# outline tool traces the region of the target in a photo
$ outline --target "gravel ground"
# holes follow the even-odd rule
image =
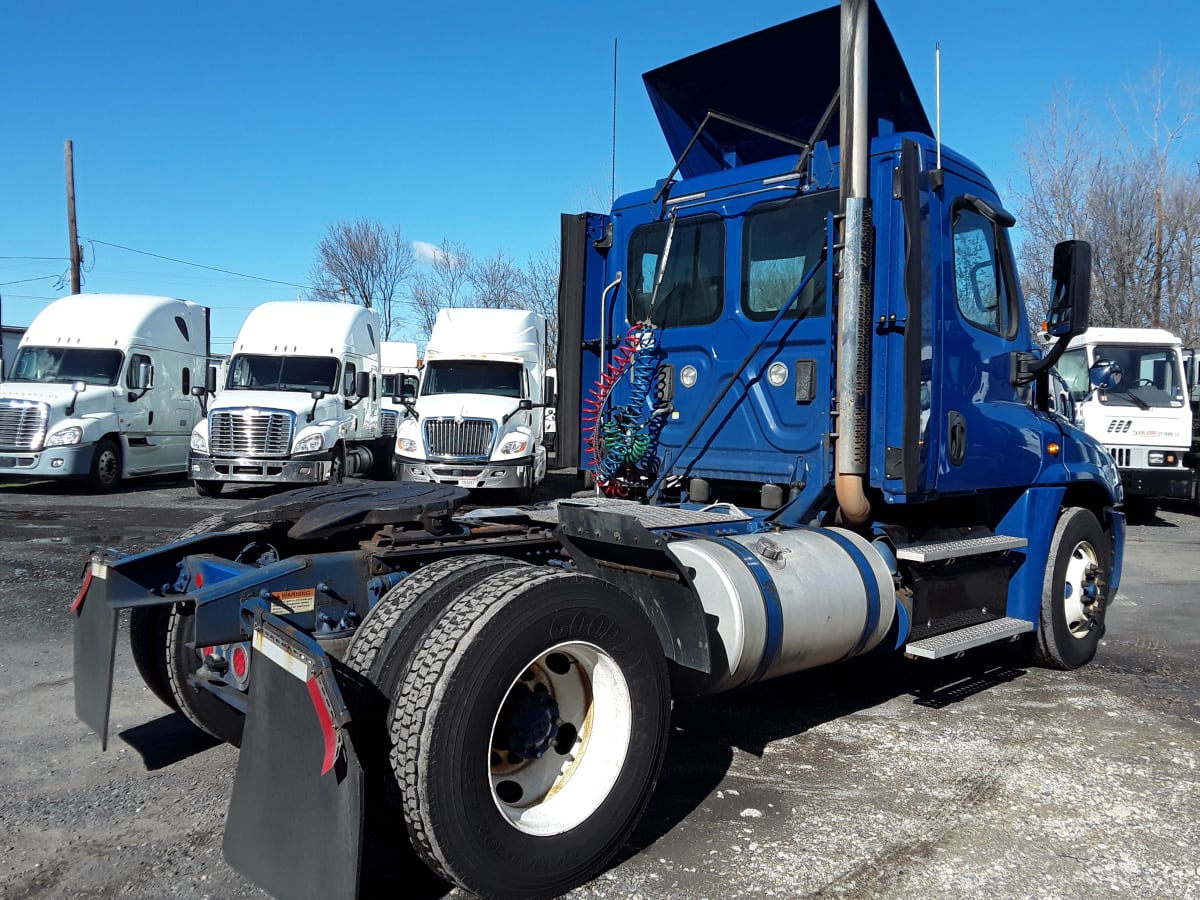
[[[1096,663],[1071,674],[1023,668],[1002,654],[986,652],[934,667],[889,658],[808,672],[717,698],[677,705],[667,763],[649,812],[617,864],[571,898],[962,897],[1200,897],[1200,755],[1200,633],[1195,616],[1200,520],[1180,507],[1130,531],[1124,582]],[[160,482],[99,499],[76,496],[58,486],[0,487],[0,609],[6,624],[0,673],[0,897],[264,897],[224,863],[219,845],[237,751],[203,738],[141,686],[121,635],[116,666],[112,739],[107,753],[73,714],[69,605],[88,545],[99,543],[139,549],[157,545],[193,522],[251,494],[202,501],[185,486]],[[394,866],[408,895],[434,897],[447,890],[398,851]]]

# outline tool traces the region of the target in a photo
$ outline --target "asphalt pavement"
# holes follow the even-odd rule
[[[648,813],[615,865],[571,898],[950,897],[1095,897],[1200,898],[1200,628],[1197,624],[1200,518],[1178,506],[1129,531],[1123,582],[1096,662],[1078,671],[1063,673],[1023,667],[1010,654],[984,651],[947,664],[877,658],[804,673],[722,696],[676,704],[667,761]],[[183,482],[152,482],[103,497],[81,495],[60,484],[0,485],[0,761],[0,898],[135,897],[263,897],[223,862],[220,841],[237,750],[205,739],[142,686],[120,635],[114,691],[113,734],[107,753],[74,716],[69,608],[90,545],[139,550],[158,545],[210,513],[262,495],[250,489],[202,500]],[[398,849],[393,866],[407,896],[437,897],[448,890]]]

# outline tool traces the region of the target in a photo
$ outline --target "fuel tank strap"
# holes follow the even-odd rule
[[[750,549],[739,543],[724,537],[709,537],[708,539],[723,546],[738,556],[756,580],[763,600],[766,617],[766,623],[763,650],[759,663],[744,684],[752,684],[762,679],[778,655],[781,646],[783,633],[783,616],[782,605],[778,590],[768,570]]]
[[[854,563],[859,571],[867,599],[867,618],[862,632],[855,646],[847,653],[845,658],[851,658],[860,653],[874,632],[880,618],[882,601],[874,573],[869,561],[860,549],[844,535],[839,533],[834,529],[810,529],[817,531],[838,545]]]

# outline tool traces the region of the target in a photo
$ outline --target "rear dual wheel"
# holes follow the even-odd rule
[[[665,751],[670,704],[666,664],[653,626],[637,601],[608,583],[580,574],[525,568],[499,572],[479,582],[452,602],[415,653],[395,695],[391,725],[392,761],[413,846],[428,866],[468,890],[491,897],[555,897],[597,875],[625,842],[648,803]]]

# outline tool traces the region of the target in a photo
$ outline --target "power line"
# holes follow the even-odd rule
[[[69,261],[69,258],[65,257],[43,256],[6,256],[0,255],[0,259],[5,260],[18,260],[41,261]]]
[[[312,286],[277,280],[187,261],[96,239],[84,238],[91,244],[97,244],[180,264],[207,270],[268,283],[300,288],[306,290],[311,290]]]
[[[53,279],[57,279],[61,280],[62,276],[60,275],[47,275],[12,281],[4,282],[0,282],[0,286],[4,286],[27,283],[37,281]]]

